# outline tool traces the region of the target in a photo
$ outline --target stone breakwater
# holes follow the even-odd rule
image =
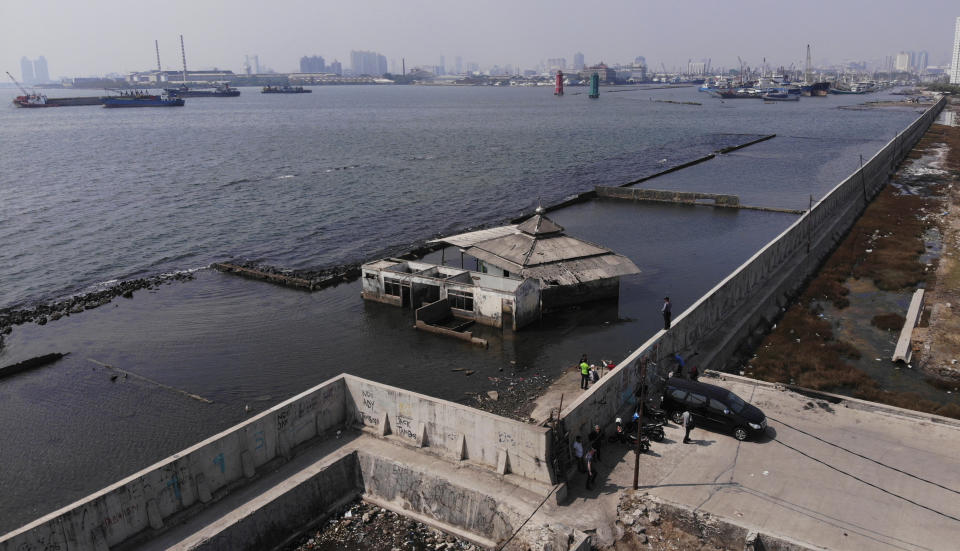
[[[78,295],[65,299],[35,306],[31,308],[10,308],[0,309],[0,348],[4,347],[4,336],[10,334],[14,326],[34,322],[41,325],[75,314],[107,304],[117,297],[132,298],[134,291],[145,289],[152,289],[164,284],[194,279],[193,273],[179,272],[120,282],[104,290]]]
[[[222,272],[235,274],[246,278],[262,280],[287,286],[295,287],[313,291],[355,280],[360,276],[361,272],[359,264],[349,264],[321,270],[303,270],[282,268],[253,262],[223,262],[211,264],[212,268]]]

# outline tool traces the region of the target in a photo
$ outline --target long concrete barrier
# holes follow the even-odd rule
[[[341,375],[289,399],[264,412],[142,470],[118,482],[0,537],[0,551],[20,551],[26,549],[64,549],[101,550],[120,545],[131,547],[158,536],[170,527],[180,524],[207,506],[241,489],[263,473],[274,470],[313,445],[332,440],[336,431],[351,427],[363,428],[406,441],[416,448],[495,472],[531,479],[539,483],[552,484],[553,476],[548,466],[550,430],[489,414],[472,408],[347,375]]]
[[[678,316],[669,330],[660,330],[622,361],[616,369],[566,407],[560,417],[571,442],[575,435],[585,436],[594,424],[607,425],[617,416],[637,406],[641,367],[646,366],[648,396],[657,394],[674,363],[669,359],[675,352],[685,355],[698,350],[700,368],[721,370],[734,355],[737,347],[752,333],[767,329],[850,229],[870,201],[888,181],[889,177],[929,127],[947,102],[944,96],[874,155],[868,162],[836,186],[811,209]]]

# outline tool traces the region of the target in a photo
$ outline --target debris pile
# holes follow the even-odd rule
[[[480,547],[459,539],[380,507],[363,502],[357,501],[337,511],[313,533],[302,538],[286,549],[290,551],[330,551],[346,549],[365,551],[423,551],[432,550],[463,551],[479,551]]]
[[[472,396],[473,405],[479,409],[505,417],[520,421],[531,422],[530,414],[534,408],[536,399],[541,396],[549,385],[553,382],[553,378],[538,372],[528,373],[515,371],[508,375],[501,374],[497,376],[488,377],[488,381],[492,384],[493,389],[482,393],[467,393]]]

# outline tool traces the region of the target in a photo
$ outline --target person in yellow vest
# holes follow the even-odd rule
[[[589,385],[590,367],[585,358],[584,358],[579,365],[580,370],[581,374],[581,389],[587,389]]]

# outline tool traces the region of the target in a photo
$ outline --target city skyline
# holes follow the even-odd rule
[[[893,1],[829,3],[819,0],[761,10],[762,4],[735,0],[722,5],[691,0],[682,7],[638,4],[622,0],[603,2],[584,15],[581,4],[572,1],[513,3],[497,0],[476,4],[421,1],[399,4],[375,0],[325,5],[298,0],[278,3],[278,8],[263,12],[258,4],[215,0],[199,4],[170,0],[163,11],[146,16],[108,10],[109,3],[97,0],[82,4],[53,0],[50,4],[59,15],[56,19],[37,17],[35,10],[19,3],[2,3],[0,17],[11,24],[0,37],[0,67],[15,73],[23,57],[34,59],[44,56],[50,63],[50,77],[100,75],[155,69],[154,39],[159,41],[162,68],[175,70],[181,67],[179,33],[184,35],[189,69],[219,68],[241,73],[245,56],[258,55],[261,64],[280,72],[297,72],[302,56],[320,55],[329,60],[349,60],[352,51],[375,51],[394,62],[405,58],[407,69],[418,66],[433,67],[460,57],[466,63],[533,68],[548,60],[565,59],[568,64],[581,51],[586,63],[629,63],[643,55],[653,67],[681,68],[710,58],[712,67],[737,68],[739,55],[747,65],[758,67],[764,59],[772,67],[803,63],[806,44],[812,44],[814,62],[879,61],[903,51],[928,51],[931,65],[948,65],[951,61],[957,7],[953,1],[929,0],[905,6]],[[601,18],[603,26],[583,26],[583,17]]]

